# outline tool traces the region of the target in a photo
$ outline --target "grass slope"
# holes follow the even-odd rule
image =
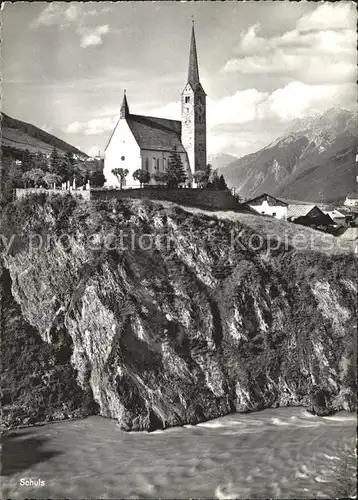
[[[278,220],[274,218],[245,212],[229,211],[210,211],[194,207],[182,206],[180,204],[180,208],[192,214],[202,214],[211,217],[215,220],[225,220],[242,223],[252,230],[261,235],[266,239],[272,239],[272,245],[278,237],[285,246],[299,251],[308,250],[313,250],[326,255],[331,255],[351,253],[354,249],[351,242],[346,241],[326,233],[321,232],[311,228],[284,221]],[[174,203],[161,201],[160,204],[170,207]]]
[[[78,149],[53,135],[48,133],[33,125],[13,118],[1,112],[1,142],[3,153],[4,154],[21,159],[22,152],[27,148],[32,154],[40,151],[45,154],[51,153],[54,146],[62,153],[70,152],[80,155],[86,158],[88,156]]]

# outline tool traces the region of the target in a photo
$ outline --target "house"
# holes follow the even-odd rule
[[[193,172],[206,169],[206,95],[200,82],[194,25],[192,27],[189,60],[188,78],[181,96],[181,121],[155,117],[132,114],[129,108],[126,92],[124,94],[122,105],[120,111],[120,117],[113,131],[105,150],[104,173],[106,180],[105,187],[119,187],[119,181],[111,170],[118,168],[129,170],[123,187],[128,188],[140,187],[140,181],[133,179],[133,174],[138,168],[148,171],[151,176],[150,184],[156,184],[153,174],[166,171],[169,159],[174,150],[180,155],[187,177],[186,185],[190,188],[193,184]]]
[[[358,207],[358,194],[349,194],[351,195],[347,195],[345,201],[344,200],[344,205],[348,207]]]
[[[289,204],[287,210],[287,220],[296,223],[313,227],[326,226],[324,227],[336,225],[333,221],[330,216],[324,213],[317,205],[311,204]]]
[[[278,219],[287,219],[287,210],[288,204],[264,192],[263,194],[245,202],[245,204],[260,214],[264,215],[268,215],[274,217]]]
[[[358,255],[358,228],[354,227],[348,227],[345,232],[339,236],[339,240],[343,243],[351,244],[353,249],[354,253]]]
[[[345,226],[346,224],[346,216],[338,210],[335,209],[330,211],[323,210],[323,212],[331,218],[336,225]]]

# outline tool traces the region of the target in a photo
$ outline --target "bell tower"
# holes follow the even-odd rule
[[[187,152],[191,171],[193,174],[199,170],[205,170],[206,166],[206,95],[200,82],[196,44],[194,22],[193,20],[190,48],[188,76],[187,82],[181,96],[181,108],[182,130],[181,135],[182,143]]]

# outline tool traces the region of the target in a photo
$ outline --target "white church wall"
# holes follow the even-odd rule
[[[161,151],[149,150],[141,149],[142,163],[142,167],[145,171],[148,167],[149,174],[151,175],[158,172],[165,172],[168,165],[168,163],[171,153],[170,151]],[[185,169],[186,170],[189,183],[193,182],[186,153],[180,153],[180,156]],[[152,178],[150,184],[157,184]]]
[[[136,188],[140,187],[140,183],[132,178],[135,170],[142,167],[141,152],[139,147],[125,119],[120,119],[109,144],[105,152],[104,169],[104,175],[106,179],[105,187],[119,187],[120,185],[117,177],[112,174],[112,169],[119,168],[128,169],[129,172],[126,178],[122,188]]]

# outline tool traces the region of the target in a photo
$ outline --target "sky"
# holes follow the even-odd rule
[[[333,106],[356,110],[357,93],[356,40],[357,13],[353,2],[258,2],[254,1],[240,2],[135,2],[62,2],[4,3],[2,11],[2,110],[13,117],[33,124],[57,136],[89,154],[103,153],[119,114],[125,88],[131,113],[180,119],[180,96],[187,79],[191,26],[194,15],[200,79],[207,96],[207,154],[226,153],[241,156],[259,150],[283,134],[291,120],[322,112]]]

